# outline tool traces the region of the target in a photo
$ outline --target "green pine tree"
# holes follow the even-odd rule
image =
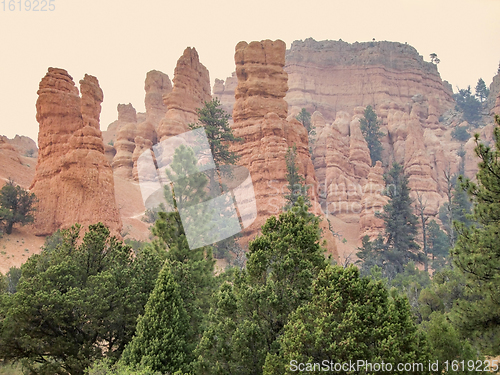
[[[391,297],[382,282],[359,277],[359,270],[352,265],[345,269],[339,266],[330,266],[320,272],[319,277],[314,281],[311,301],[299,307],[290,317],[279,340],[281,348],[279,353],[267,356],[264,375],[293,374],[298,371],[291,364],[308,363],[318,363],[324,366],[324,360],[340,363],[363,361],[371,363],[424,363],[423,367],[414,373],[430,374],[427,364],[430,357],[425,337],[416,327],[407,300],[400,296]],[[340,371],[340,373],[354,373],[367,374],[376,372],[367,368],[360,368],[353,371]],[[312,374],[318,372],[321,367],[306,369],[300,373]],[[408,372],[399,372],[393,367],[388,373],[396,374]],[[328,371],[337,372],[332,367]]]
[[[450,246],[449,248],[449,243],[448,238],[445,232],[441,230],[439,226],[435,220],[431,220],[427,227],[427,240],[428,252],[431,256],[432,263],[432,268],[435,270],[442,268],[447,262]]]
[[[498,125],[494,130],[495,147],[486,146],[480,143],[478,134],[476,137],[476,153],[480,159],[479,170],[476,176],[477,184],[468,179],[464,179],[464,185],[474,204],[474,218],[477,224],[470,227],[460,223],[456,223],[456,230],[458,234],[456,245],[451,252],[455,266],[465,275],[469,292],[479,297],[475,300],[469,301],[460,301],[459,308],[461,313],[457,318],[456,323],[461,331],[472,337],[487,355],[500,355],[500,247],[498,239],[500,234],[500,130]],[[495,120],[500,126],[500,118],[497,114]]]
[[[302,123],[302,124],[306,129],[308,132],[308,133],[312,130],[311,115],[306,109],[307,108],[302,108],[298,115],[296,117],[297,120]]]
[[[115,361],[132,338],[135,330],[137,316],[142,313],[164,258],[162,254],[148,248],[134,257],[130,248],[117,241],[103,224],[90,225],[82,241],[79,235],[79,225],[61,232],[60,240],[48,241],[41,253],[31,256],[21,268],[22,274],[15,293],[3,299],[5,317],[0,323],[0,358],[11,361],[21,361],[26,371],[32,374],[66,374],[83,375],[84,371],[92,362],[105,356]]]
[[[376,215],[384,220],[385,227],[384,234],[385,241],[382,245],[379,241],[379,248],[375,250],[374,256],[379,259],[376,263],[383,268],[385,276],[391,279],[398,273],[403,272],[405,264],[410,261],[419,262],[423,261],[417,252],[419,247],[415,240],[417,233],[417,227],[418,219],[413,213],[412,204],[413,202],[409,195],[408,178],[404,173],[401,165],[394,163],[392,169],[384,177],[386,185],[384,194],[389,197],[389,203],[385,205],[382,213]]]
[[[381,160],[383,148],[380,140],[384,135],[384,133],[380,131],[380,123],[377,119],[377,116],[370,105],[366,107],[363,118],[359,120],[360,122],[360,128],[369,148],[372,165],[373,167],[377,161]]]
[[[278,218],[270,217],[262,228],[262,234],[250,243],[247,268],[237,273],[234,281],[224,283],[216,295],[210,314],[210,324],[197,349],[198,361],[197,374],[238,374],[242,375],[261,374],[267,353],[279,353],[278,339],[282,334],[290,313],[311,299],[312,294],[311,287],[313,281],[325,266],[324,250],[320,245],[320,233],[318,219],[308,214],[302,196],[296,201],[302,208],[282,213]]]
[[[286,179],[288,183],[286,187],[289,193],[284,196],[286,202],[285,205],[284,210],[287,211],[294,207],[299,197],[302,197],[307,207],[310,207],[310,200],[308,194],[308,187],[304,184],[305,180],[303,176],[299,173],[299,169],[297,165],[297,158],[296,145],[294,144],[292,148],[288,148],[285,158],[286,162],[287,171],[286,175]]]
[[[159,218],[152,228],[152,232],[157,238],[153,245],[159,249],[167,249],[167,258],[174,281],[179,285],[179,292],[189,319],[191,329],[187,340],[188,350],[190,354],[188,363],[195,359],[192,354],[204,330],[204,321],[209,310],[210,298],[216,286],[213,274],[215,262],[212,257],[212,248],[208,246],[203,246],[191,249],[186,236],[185,225],[190,225],[189,229],[196,237],[204,239],[205,243],[210,241],[210,237],[213,227],[210,222],[213,213],[200,204],[208,198],[205,189],[209,179],[202,173],[198,173],[196,158],[192,149],[181,145],[175,152],[170,168],[166,172],[169,180],[176,180],[172,187],[165,186],[165,196],[168,202],[173,202],[174,212],[158,212]],[[180,210],[185,209],[190,214],[181,218]]]
[[[483,79],[481,78],[480,77],[475,88],[475,92],[477,97],[479,97],[481,104],[489,95],[489,89],[487,88],[485,83]]]
[[[17,223],[23,225],[31,223],[34,221],[34,212],[36,211],[35,204],[37,200],[34,194],[27,191],[15,184],[13,180],[9,179],[7,183],[2,188],[0,191],[0,223],[5,224],[5,231],[7,234],[11,234],[13,229],[13,225]]]
[[[123,353],[121,360],[128,365],[142,365],[163,373],[172,373],[179,370],[188,371],[188,367],[191,360],[189,349],[190,330],[189,317],[180,294],[180,288],[173,275],[168,260],[158,275],[155,287],[150,296],[145,308],[144,315],[138,319],[136,334]]]
[[[229,146],[233,142],[241,141],[241,138],[235,137],[229,124],[230,115],[221,108],[221,104],[219,98],[215,98],[211,101],[205,102],[203,108],[197,109],[198,119],[198,123],[189,125],[190,129],[194,129],[204,127],[207,137],[214,162],[217,167],[221,165],[231,165],[236,163],[239,157],[235,152],[231,151]]]

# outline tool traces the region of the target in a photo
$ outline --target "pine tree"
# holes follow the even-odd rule
[[[377,161],[381,160],[381,156],[383,149],[382,144],[381,146],[380,138],[384,136],[384,133],[380,131],[380,123],[377,119],[377,115],[373,110],[371,106],[367,106],[364,113],[364,118],[360,119],[360,128],[369,148],[372,165],[373,167]]]
[[[458,93],[453,95],[456,102],[456,110],[463,112],[463,119],[469,123],[477,126],[479,121],[481,118],[481,104],[474,96],[471,91],[471,87],[469,85],[467,89],[459,89]]]
[[[152,229],[152,233],[159,238],[154,243],[155,247],[161,249],[168,249],[166,257],[169,262],[169,268],[175,281],[179,286],[179,292],[186,311],[191,329],[187,340],[188,352],[192,353],[202,335],[204,327],[203,322],[209,309],[210,298],[215,289],[215,282],[213,274],[215,262],[212,257],[212,248],[208,246],[198,246],[194,248],[190,248],[186,234],[186,224],[191,232],[191,236],[204,243],[210,243],[211,232],[215,229],[210,220],[214,214],[198,203],[204,202],[207,198],[205,189],[209,179],[202,173],[198,173],[197,162],[193,150],[182,145],[175,152],[170,168],[166,172],[169,179],[175,181],[172,188],[166,185],[165,190],[166,202],[173,202],[174,212],[158,212],[159,217]],[[181,209],[189,213],[181,218]],[[188,362],[195,360],[191,355]]]
[[[159,275],[154,288],[146,305],[144,315],[139,318],[135,336],[125,349],[121,359],[126,365],[142,365],[163,373],[172,373],[179,370],[188,371],[188,366],[190,362],[189,341],[191,329],[188,316],[180,292],[180,288],[171,272],[170,265],[167,260]]]
[[[394,162],[392,169],[384,177],[386,185],[384,194],[389,197],[389,202],[384,207],[384,211],[375,215],[382,218],[385,224],[384,237],[385,242],[381,239],[372,243],[371,246],[372,253],[360,252],[361,255],[366,256],[364,260],[369,265],[375,264],[382,267],[385,277],[390,279],[394,278],[397,273],[403,272],[405,266],[409,261],[420,262],[424,261],[418,253],[419,247],[415,241],[417,233],[417,228],[418,218],[413,214],[412,201],[409,194],[408,179],[404,174],[402,166]],[[366,266],[363,266],[364,274],[367,274]]]
[[[294,207],[299,197],[303,197],[304,201],[309,208],[310,206],[310,202],[308,194],[308,187],[304,184],[305,180],[303,176],[299,173],[299,169],[297,165],[297,160],[296,145],[294,144],[292,148],[288,148],[285,158],[287,170],[286,179],[288,183],[286,187],[289,193],[284,196],[286,203],[284,209],[286,211]]]
[[[339,266],[328,266],[313,283],[312,300],[292,313],[279,340],[281,347],[280,354],[268,355],[265,365],[264,375],[294,374],[299,368],[293,368],[293,364],[319,363],[322,367],[317,368],[302,366],[303,373],[316,373],[325,365],[324,360],[330,365],[330,359],[334,363],[347,363],[361,361],[376,363],[420,362],[424,364],[418,373],[429,374],[427,363],[430,356],[425,337],[416,327],[407,300],[398,296],[392,298],[382,283],[359,277],[359,270],[352,265],[345,269]],[[362,367],[349,371],[342,371],[328,366],[328,372],[353,373],[377,373],[367,368]],[[395,367],[386,373],[399,373]]]
[[[297,120],[302,123],[302,124],[306,129],[308,132],[309,133],[312,129],[311,118],[311,114],[304,108],[302,108],[301,111],[296,117]]]
[[[197,109],[198,119],[198,123],[189,125],[190,129],[194,129],[204,127],[207,137],[214,162],[217,167],[221,165],[234,165],[240,156],[229,150],[231,142],[241,141],[243,139],[235,137],[229,124],[230,115],[221,108],[221,104],[219,98],[214,98],[212,101],[204,102],[204,107]]]
[[[476,96],[480,98],[480,102],[482,103],[489,95],[489,90],[486,86],[486,85],[483,79],[481,78],[480,77],[475,88]]]
[[[288,320],[289,314],[302,304],[310,300],[312,295],[311,286],[313,281],[326,264],[320,241],[319,219],[308,214],[302,197],[298,198],[297,204],[303,207],[294,209],[268,219],[262,229],[262,234],[250,243],[246,270],[236,273],[235,281],[224,283],[218,291],[210,313],[210,324],[197,348],[198,362],[197,374],[237,374],[242,375],[261,374],[267,353],[276,353],[280,350],[278,340]]]
[[[162,254],[148,248],[133,257],[131,249],[109,236],[109,230],[102,224],[91,225],[82,240],[79,236],[79,225],[61,232],[60,240],[47,241],[41,253],[31,256],[21,268],[22,275],[14,293],[4,300],[5,319],[0,319],[0,359],[22,361],[25,370],[33,374],[68,374],[83,375],[85,369],[95,360],[105,356],[115,361],[122,353],[124,348],[133,337],[137,316],[143,312],[148,297],[152,290],[163,259]]]
[[[31,223],[34,221],[35,204],[37,200],[34,194],[27,191],[15,184],[13,180],[9,179],[7,183],[2,188],[0,191],[0,223],[4,222],[5,227],[5,231],[8,235],[12,233],[13,225],[17,223],[23,225]]]
[[[441,230],[439,226],[435,220],[431,220],[427,227],[427,239],[428,253],[431,254],[432,266],[433,270],[437,270],[443,267],[446,263],[448,256],[450,247],[447,235]]]
[[[456,245],[452,252],[453,262],[460,271],[465,275],[468,290],[478,296],[477,300],[467,301],[460,301],[459,307],[461,313],[456,322],[462,332],[466,333],[476,341],[487,355],[500,355],[500,272],[500,247],[498,239],[500,232],[500,130],[498,125],[494,130],[495,148],[480,144],[478,135],[476,135],[476,153],[480,159],[479,170],[476,176],[477,184],[468,179],[464,180],[464,185],[474,204],[474,218],[478,225],[473,225],[469,228],[464,224],[456,223],[456,229],[458,236]],[[495,120],[500,126],[500,118],[497,114]]]

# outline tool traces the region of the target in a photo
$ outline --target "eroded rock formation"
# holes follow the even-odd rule
[[[280,213],[284,204],[286,166],[285,157],[288,148],[295,145],[297,150],[297,163],[307,185],[312,187],[309,191],[314,204],[313,208],[318,214],[320,210],[316,190],[317,182],[308,149],[307,130],[296,120],[287,121],[287,104],[284,98],[287,91],[287,75],[283,68],[285,61],[285,43],[279,40],[275,41],[266,40],[259,42],[241,42],[236,46],[235,59],[238,82],[235,94],[236,101],[233,112],[233,128],[235,136],[243,138],[243,142],[234,144],[233,150],[240,155],[239,164],[248,168],[251,174],[257,201],[257,220],[244,232],[246,241],[255,236],[268,217]],[[324,235],[327,239],[329,250],[335,257],[337,256],[335,240],[329,231],[327,221],[323,220]]]
[[[203,107],[205,101],[211,101],[211,94],[209,73],[203,64],[200,63],[197,51],[193,48],[187,47],[178,61],[174,73],[173,84],[173,88],[171,92],[164,96],[164,103],[167,108],[165,116],[160,122],[157,131],[159,141],[180,134],[189,130],[188,124],[197,122],[198,118],[196,111],[199,108]]]
[[[95,77],[87,75],[80,81],[82,96],[81,98],[71,76],[63,69],[49,68],[48,72],[39,84],[36,118],[40,125],[38,142],[39,146],[39,156],[34,179],[31,188],[39,200],[34,229],[36,235],[50,235],[58,229],[67,228],[76,223],[86,226],[100,221],[107,225],[114,235],[119,235],[122,226],[114,195],[114,184],[112,170],[104,154],[103,142],[99,126],[100,104],[103,98],[103,94]]]
[[[222,107],[227,113],[232,114],[235,101],[235,92],[238,82],[235,71],[233,72],[231,77],[227,77],[225,81],[224,80],[216,79],[213,88],[213,95],[219,99],[222,105]]]
[[[425,62],[415,49],[409,45],[395,42],[382,42],[348,43],[341,41],[316,41],[310,38],[303,41],[295,41],[287,52],[285,69],[289,75],[289,90],[285,98],[291,107],[304,107],[310,111],[319,110],[328,122],[334,121],[337,111],[353,112],[354,107],[371,105],[376,107],[387,100],[404,105],[415,95],[420,94],[433,99],[433,104],[439,113],[452,106],[452,93],[448,85],[442,82],[435,64]]]

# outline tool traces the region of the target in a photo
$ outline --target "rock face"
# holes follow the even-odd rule
[[[383,173],[384,173],[381,162],[379,160],[370,170],[367,183],[363,186],[363,195],[361,201],[362,210],[360,214],[359,224],[360,228],[360,239],[367,235],[372,240],[384,231],[384,220],[375,216],[377,212],[383,212],[383,207],[388,203],[388,197],[384,196],[382,192],[384,191],[385,185],[383,178]]]
[[[172,85],[168,75],[156,70],[148,71],[145,81],[145,88],[146,94],[145,99],[146,117],[146,121],[153,125],[155,129],[158,127],[159,123],[164,116],[167,110],[167,108],[163,101],[163,97],[172,91]]]
[[[40,125],[38,142],[39,146],[39,156],[34,179],[31,188],[39,200],[34,227],[35,235],[50,235],[58,229],[67,228],[76,223],[86,226],[100,221],[107,225],[114,235],[119,235],[122,226],[115,200],[113,174],[104,154],[104,146],[99,126],[100,104],[103,99],[103,94],[95,77],[87,75],[80,81],[82,96],[81,98],[71,76],[63,69],[50,68],[40,83],[37,104],[37,120]]]
[[[203,107],[205,101],[211,101],[211,94],[209,73],[203,64],[200,63],[197,51],[193,48],[187,47],[178,61],[174,73],[173,83],[174,85],[172,91],[168,94],[164,96],[164,105],[168,108],[165,116],[160,122],[157,131],[159,141],[180,134],[189,130],[188,124],[195,123],[198,119],[196,109]]]
[[[414,48],[406,44],[391,42],[371,42],[350,44],[342,41],[316,41],[310,38],[303,41],[295,41],[287,52],[285,69],[289,75],[289,90],[285,98],[291,107],[306,108],[311,112],[319,110],[329,123],[334,120],[338,111],[353,112],[354,107],[371,105],[377,108],[382,103],[388,101],[404,104],[417,94],[433,98],[438,112],[442,112],[452,106],[452,93],[447,85],[442,82],[435,65],[424,61]]]
[[[116,152],[113,159],[112,166],[114,171],[118,176],[129,179],[132,178],[133,160],[133,153],[135,149],[135,141],[137,125],[137,118],[135,110],[131,104],[126,105],[120,104],[118,106],[118,119],[114,124],[116,123],[116,140],[114,143],[114,148]],[[108,132],[111,130],[108,126]]]
[[[489,110],[491,115],[498,114],[500,115],[500,71],[498,74],[494,76],[491,84],[489,88],[490,92],[486,102],[487,104],[486,105]]]
[[[235,93],[236,100],[233,112],[233,128],[235,136],[243,138],[243,142],[234,144],[233,151],[240,155],[239,164],[248,168],[252,177],[257,203],[257,219],[244,233],[246,241],[254,237],[269,216],[279,214],[284,204],[286,166],[285,157],[288,148],[295,144],[297,151],[297,163],[301,173],[305,178],[306,184],[313,188],[309,190],[314,205],[313,209],[320,213],[316,191],[317,182],[308,149],[307,130],[296,120],[287,121],[287,104],[284,98],[287,91],[287,75],[283,68],[285,61],[285,43],[279,40],[275,41],[266,40],[259,42],[241,42],[236,46],[235,59],[238,84]],[[335,240],[328,230],[327,222],[323,219],[324,234],[327,239],[330,252],[337,258]]]
[[[238,80],[236,76],[236,72],[233,72],[231,77],[227,77],[225,81],[224,80],[216,79],[213,88],[213,95],[221,101],[222,107],[227,113],[232,114],[235,101],[235,92],[238,82]]]
[[[23,155],[36,158],[38,155],[38,148],[34,140],[26,136],[21,136],[17,135],[12,139],[8,139],[8,143],[9,143],[18,151],[20,155]]]

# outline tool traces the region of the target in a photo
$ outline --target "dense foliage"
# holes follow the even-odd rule
[[[0,356],[6,360],[20,360],[32,374],[83,374],[84,369],[95,360],[106,356],[117,359],[134,334],[136,318],[142,311],[153,288],[163,255],[148,248],[133,258],[130,247],[125,246],[109,235],[109,231],[102,223],[90,226],[82,241],[79,226],[63,231],[61,241],[56,241],[55,246],[46,246],[40,254],[32,255],[22,267],[22,274],[15,293],[3,296],[4,317],[0,325]]]
[[[23,225],[31,223],[34,221],[34,213],[36,209],[35,205],[37,200],[34,194],[27,191],[14,183],[14,181],[9,179],[0,191],[0,225],[4,225],[6,234],[11,234],[13,229],[13,225],[17,223]]]
[[[468,292],[478,296],[474,299],[460,302],[459,306],[461,313],[456,322],[462,331],[471,336],[482,348],[486,354],[495,355],[500,354],[500,244],[498,240],[500,233],[500,128],[496,127],[494,131],[495,148],[481,144],[476,136],[477,146],[475,150],[477,155],[480,159],[479,170],[476,176],[477,183],[465,178],[464,185],[473,202],[473,218],[477,223],[469,227],[462,223],[456,222],[456,230],[458,234],[456,246],[452,251],[454,264],[465,275]],[[500,118],[497,114],[496,121],[500,126]]]

